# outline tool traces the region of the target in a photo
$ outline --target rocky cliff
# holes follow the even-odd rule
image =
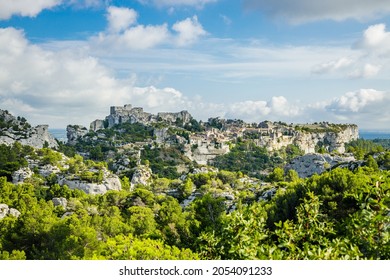
[[[306,153],[312,153],[316,152],[316,148],[323,148],[325,151],[332,152],[336,151],[343,154],[345,150],[344,144],[359,138],[358,126],[351,124],[342,125],[340,124],[330,124],[326,123],[289,126],[276,123],[267,122],[267,126],[262,125],[262,127],[257,130],[259,137],[255,140],[258,145],[266,147],[270,151],[279,149],[287,146],[291,144],[296,145],[303,151]]]
[[[66,130],[67,132],[67,134],[68,144],[72,145],[76,144],[78,139],[83,137],[84,136],[88,133],[88,129],[87,128],[80,125],[68,125]]]
[[[150,113],[144,112],[143,108],[139,107],[134,107],[130,104],[127,104],[123,106],[110,106],[110,113],[104,120],[97,120],[93,121],[90,125],[90,129],[94,131],[104,128],[104,124],[106,123],[108,128],[118,124],[127,123],[140,123],[146,125],[160,121],[163,121],[169,123],[176,123],[174,122],[179,121],[183,124],[189,123],[193,117],[186,111],[182,111],[177,113],[161,112],[156,115]]]
[[[286,171],[291,170],[295,170],[301,178],[306,178],[311,176],[315,174],[320,174],[338,165],[343,164],[347,164],[353,162],[355,162],[355,158],[351,155],[341,156],[333,156],[329,154],[310,153],[303,156],[298,157],[294,159],[288,164],[284,167]]]
[[[28,123],[26,119],[18,117],[17,118],[10,114],[8,111],[0,110],[0,144],[4,144],[9,145],[15,142],[19,142],[23,145],[27,145],[31,146],[35,148],[42,148],[46,146],[52,148],[57,148],[58,144],[54,137],[49,133],[48,129],[48,125],[40,125],[33,127]]]

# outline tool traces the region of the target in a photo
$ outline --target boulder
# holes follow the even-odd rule
[[[67,134],[68,144],[73,145],[75,145],[76,144],[78,139],[84,136],[88,133],[88,129],[86,127],[79,125],[68,125],[66,131],[67,129]]]
[[[143,165],[139,165],[136,169],[132,177],[131,182],[131,188],[132,190],[135,185],[140,184],[145,186],[149,185],[152,174],[152,170],[147,166]]]
[[[22,183],[27,179],[32,177],[33,173],[30,168],[26,167],[27,168],[22,168],[14,172],[13,172],[12,176],[12,180],[13,184],[17,184]]]
[[[55,207],[56,206],[62,206],[65,210],[67,206],[67,199],[62,197],[58,198],[56,197],[52,199],[52,201]]]
[[[71,189],[78,189],[83,191],[88,194],[103,194],[110,190],[114,190],[119,191],[121,190],[121,181],[117,175],[111,173],[105,169],[103,169],[103,178],[101,183],[92,183],[75,178],[59,176],[58,183],[60,185],[67,185]]]
[[[0,204],[0,219],[1,219],[5,218],[8,214],[9,210],[9,206],[6,204]]]
[[[17,218],[21,215],[20,211],[16,210],[18,209],[11,208],[6,204],[0,204],[0,219],[2,219],[9,215],[13,216]]]

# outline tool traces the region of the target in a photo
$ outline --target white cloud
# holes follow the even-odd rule
[[[353,63],[353,60],[349,58],[344,57],[339,59],[324,63],[314,66],[312,70],[312,73],[319,74],[323,74],[331,72],[348,67],[349,66]]]
[[[126,50],[130,49],[137,50],[152,48],[167,42],[170,35],[167,25],[163,24],[164,25],[148,25],[150,26],[139,25],[132,27],[128,28],[121,33],[100,33],[98,37],[92,38],[92,43],[96,43],[101,46],[105,49],[112,50]]]
[[[283,19],[293,23],[301,23],[322,20],[330,20],[341,21],[349,19],[366,20],[377,18],[386,15],[390,12],[390,6],[388,1],[380,0],[373,0],[369,1],[365,0],[345,0],[341,1],[337,0],[329,0],[320,2],[311,0],[297,0],[293,1],[289,0],[275,0],[271,1],[265,0],[244,0],[244,6],[248,9],[259,10],[268,15]]]
[[[315,74],[341,74],[343,77],[363,79],[377,77],[386,77],[388,74],[388,68],[390,56],[390,32],[386,31],[386,24],[377,24],[370,26],[362,32],[362,36],[354,43],[348,51],[347,55],[341,58],[313,66],[311,72]]]
[[[355,78],[371,78],[377,76],[381,68],[381,66],[377,65],[373,65],[368,63],[364,65],[362,69],[356,69],[348,75],[350,76],[348,77]]]
[[[54,127],[64,127],[68,124],[80,123],[86,125],[94,119],[105,116],[109,106],[130,103],[152,109],[158,107],[168,110],[186,106],[186,98],[179,92],[171,88],[139,87],[134,86],[134,81],[125,79],[116,79],[110,71],[99,63],[97,59],[90,56],[82,51],[78,52],[62,51],[47,51],[27,41],[22,31],[11,28],[0,29],[0,83],[0,107],[7,109],[18,115],[26,116],[34,124],[47,123]]]
[[[17,15],[30,17],[34,17],[40,13],[43,9],[49,9],[61,4],[62,0],[0,0],[0,20],[5,20],[10,18],[14,15]]]
[[[302,112],[298,105],[290,102],[283,96],[273,96],[270,101],[258,100],[249,100],[225,105],[226,117],[231,118],[236,118],[251,122],[258,122],[262,120],[267,119],[277,120],[294,118],[298,116]]]
[[[122,8],[113,6],[109,6],[107,10],[108,14],[107,13],[107,18],[110,32],[120,32],[125,30],[135,23],[137,19],[138,15],[136,11],[132,9],[126,8]]]
[[[107,10],[108,29],[104,32],[99,33],[99,35],[91,38],[92,45],[99,45],[106,50],[126,50],[130,49],[137,50],[142,50],[156,47],[160,45],[171,45],[183,47],[194,43],[202,36],[206,35],[207,33],[199,22],[197,16],[176,22],[171,31],[166,23],[159,25],[146,25],[136,24],[138,15],[135,10],[121,7],[116,7],[110,6]]]
[[[374,25],[368,27],[363,33],[362,38],[356,43],[355,43],[354,47],[362,49],[372,55],[376,56],[380,56],[390,54],[390,32],[386,31],[386,24],[378,24]]]
[[[176,39],[177,45],[182,46],[189,45],[195,42],[199,39],[199,37],[206,35],[207,33],[203,28],[201,24],[198,22],[198,18],[195,16],[191,17],[193,18],[188,18],[182,21],[180,21],[176,23],[172,26],[172,29],[178,33],[178,35]]]
[[[389,95],[384,92],[371,89],[362,89],[356,92],[349,92],[338,98],[333,99],[325,108],[337,114],[343,114],[356,113],[369,110],[370,109],[379,110],[385,106],[387,107],[389,103],[384,101],[390,101]],[[376,106],[376,109],[372,108]]]

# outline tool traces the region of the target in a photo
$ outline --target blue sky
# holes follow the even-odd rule
[[[302,123],[321,121],[340,123],[355,123],[365,130],[390,130],[390,26],[390,0],[329,0],[323,3],[306,0],[126,0],[119,1],[101,0],[0,0],[0,107],[27,118],[34,124],[48,124],[53,128],[62,128],[69,124],[89,125],[92,120],[106,117],[111,105],[131,104],[142,107],[149,112],[188,110],[195,118],[205,120],[210,117],[239,118],[249,122],[268,120]]]

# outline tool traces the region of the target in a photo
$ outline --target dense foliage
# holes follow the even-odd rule
[[[285,148],[271,153],[267,151],[265,147],[259,147],[249,140],[245,141],[240,141],[233,147],[229,153],[215,158],[212,163],[212,165],[224,170],[235,171],[240,171],[245,174],[255,177],[262,178],[265,170],[272,170],[274,167],[281,166],[294,157],[304,154],[297,146],[289,145]]]
[[[217,259],[390,259],[390,172],[373,167],[368,164],[353,171],[340,168],[303,180],[292,174],[284,174],[276,169],[270,176],[271,182],[264,187],[257,181],[250,180],[240,172],[225,171],[191,174],[183,181],[157,177],[149,187],[137,186],[134,190],[110,191],[102,195],[88,195],[79,190],[73,190],[57,184],[43,184],[38,180],[16,185],[9,182],[6,177],[0,177],[0,204],[5,204],[20,211],[20,217],[9,215],[0,220],[0,259]],[[38,150],[39,158],[55,164],[59,159],[57,153],[49,149]],[[89,161],[83,161],[81,157],[77,156],[68,162],[70,168],[79,169],[86,165],[92,165],[98,169],[99,164]],[[185,208],[179,204],[195,190],[198,194],[197,198]],[[66,198],[68,206],[54,206],[52,199],[56,197]],[[26,148],[9,147],[7,154],[13,150],[21,152]],[[264,192],[274,190],[275,195],[264,198]],[[230,199],[226,193],[229,188],[235,197]],[[176,195],[168,195],[170,190],[176,190]]]

